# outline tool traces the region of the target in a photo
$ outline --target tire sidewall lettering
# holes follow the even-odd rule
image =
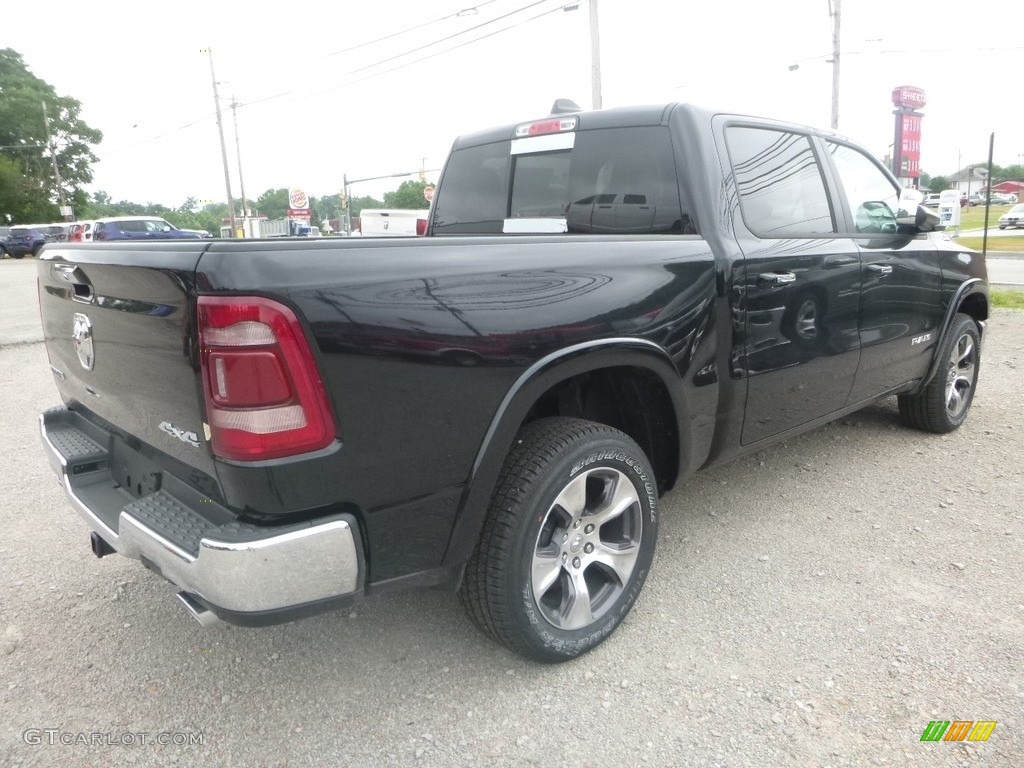
[[[649,572],[649,563],[639,564],[617,606],[595,624],[574,632],[561,630],[549,624],[538,608],[529,574],[524,574],[520,599],[525,620],[532,627],[540,643],[547,648],[570,657],[578,655],[587,649],[598,644],[614,631],[628,613],[637,599]],[[657,508],[657,494],[656,485],[647,470],[645,461],[620,448],[591,451],[586,457],[573,462],[563,487],[573,480],[582,470],[605,467],[622,472],[634,486],[641,504],[645,506],[647,511],[644,536],[656,536]],[[546,516],[545,511],[539,509],[531,518],[532,522],[524,543],[535,540],[538,527]],[[574,637],[575,632],[587,632],[584,636]]]

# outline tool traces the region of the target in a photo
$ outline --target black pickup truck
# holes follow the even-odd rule
[[[39,416],[44,448],[73,506],[90,527],[93,552],[133,557],[177,586],[182,602],[198,620],[254,625],[294,620],[390,588],[419,586],[457,589],[477,625],[514,651],[544,662],[573,658],[604,640],[630,610],[648,574],[656,541],[658,498],[700,468],[766,446],[895,394],[903,423],[928,432],[949,432],[965,421],[977,383],[988,290],[983,257],[934,231],[938,221],[869,154],[841,136],[796,125],[675,105],[560,114],[457,138],[439,181],[426,237],[413,239],[275,240],[50,245],[38,260],[41,313],[52,373],[64,404]]]

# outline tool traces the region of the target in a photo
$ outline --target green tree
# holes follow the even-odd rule
[[[432,182],[416,180],[406,180],[394,191],[385,193],[383,207],[401,209],[426,209],[429,205],[424,196],[423,191],[428,186],[433,186]]]
[[[53,168],[54,158],[61,177],[61,190],[69,201],[75,199],[75,193],[92,181],[92,165],[97,159],[90,148],[102,141],[102,134],[80,119],[81,103],[71,97],[58,95],[53,86],[33,75],[19,53],[9,48],[0,50],[0,145],[0,154],[16,164],[30,187],[24,191],[31,207],[27,218],[54,220],[58,215],[53,203],[59,198]],[[49,202],[52,213],[39,209],[40,199]],[[52,138],[53,156],[47,142],[47,133]],[[48,125],[43,113],[45,103]]]
[[[353,217],[357,217],[364,208],[369,209],[378,209],[386,207],[384,202],[371,196],[360,196],[350,200],[350,205]]]
[[[310,201],[313,211],[313,223],[319,226],[324,219],[337,219],[341,216],[340,201],[336,194],[330,195],[331,194],[315,198],[311,197]]]
[[[32,223],[55,220],[58,211],[52,202],[48,200],[44,190],[24,173],[22,164],[13,159],[0,155],[0,227],[18,223]]]
[[[951,183],[947,177],[941,176],[934,176],[930,178],[930,182],[928,188],[934,192],[939,192],[950,188]]]
[[[270,219],[278,219],[287,216],[289,208],[288,191],[285,187],[276,189],[269,189],[262,193],[255,201],[255,207],[260,216],[264,216]]]

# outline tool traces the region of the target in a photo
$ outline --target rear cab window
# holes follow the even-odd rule
[[[749,231],[761,238],[819,237],[834,234],[837,228],[823,176],[823,170],[807,135],[767,127],[735,125],[726,128],[726,140],[739,196],[740,211]]]
[[[457,149],[449,159],[433,211],[433,234],[561,233],[580,234],[696,234],[692,216],[681,207],[669,129],[661,125],[562,131],[545,135],[532,135]]]

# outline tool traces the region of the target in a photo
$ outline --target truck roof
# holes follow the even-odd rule
[[[578,121],[577,130],[642,126],[667,125],[673,113],[685,112],[691,120],[707,123],[716,115],[724,114],[755,119],[761,123],[771,123],[792,128],[798,128],[821,134],[828,134],[840,139],[847,138],[834,131],[736,111],[700,107],[689,103],[674,102],[658,105],[631,106],[592,111],[574,112],[556,115],[560,117],[575,117]],[[525,124],[554,117],[554,115],[543,115],[511,124],[460,135],[453,144],[453,150],[515,138],[515,129]]]
[[[635,106],[615,108],[596,111],[584,111],[565,114],[560,117],[576,117],[578,121],[578,130],[667,124],[670,114],[676,109],[680,108],[697,111],[704,111],[688,104],[670,103],[659,105]],[[550,115],[543,115],[502,126],[469,133],[459,136],[453,146],[453,150],[514,138],[516,127],[533,121],[553,117]]]

